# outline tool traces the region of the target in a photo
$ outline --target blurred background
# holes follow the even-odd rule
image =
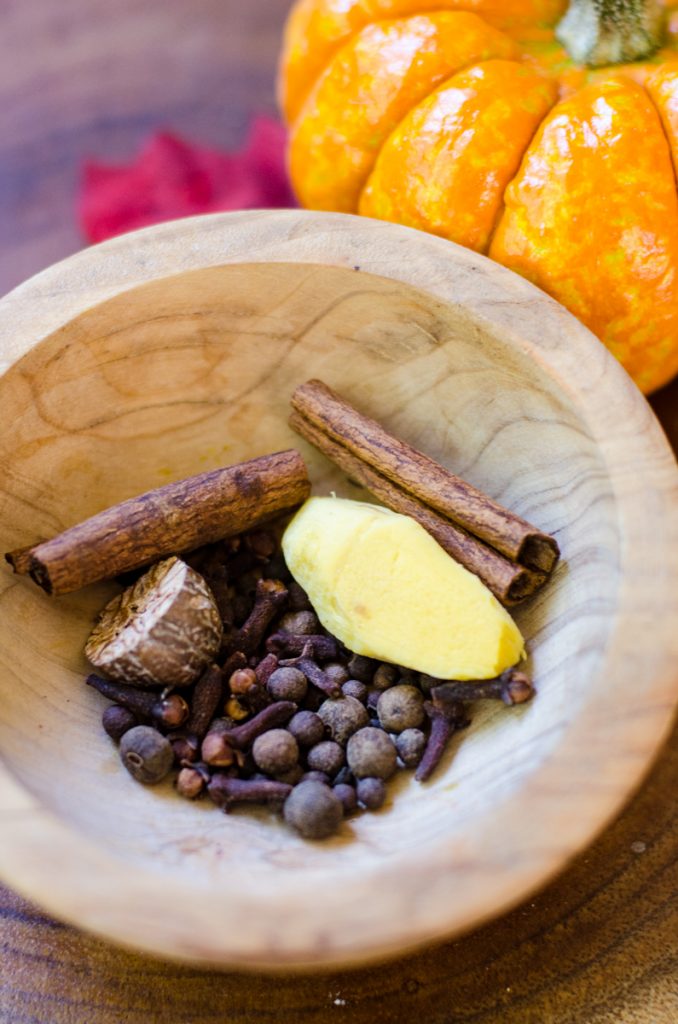
[[[91,159],[105,163],[130,163],[155,131],[170,130],[190,141],[221,150],[237,149],[244,143],[251,120],[258,114],[276,115],[274,80],[281,29],[292,0],[0,0],[0,293],[86,244],[76,218],[84,162]]]

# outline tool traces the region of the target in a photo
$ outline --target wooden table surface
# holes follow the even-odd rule
[[[395,1022],[415,1020],[428,1024],[670,1024],[678,1021],[678,736],[676,730],[648,779],[617,822],[553,884],[511,914],[458,941],[377,968],[329,975],[268,977],[210,973],[170,965],[116,949],[52,920],[11,892],[0,887],[0,1024],[206,1024],[214,1021]],[[274,111],[273,70],[280,28],[290,0],[119,0],[114,4],[98,0],[0,0],[0,293],[82,245],[73,210],[79,167],[85,157],[128,159],[150,131],[161,125],[216,146],[236,145],[255,111]],[[678,383],[652,399],[654,407],[678,451]]]

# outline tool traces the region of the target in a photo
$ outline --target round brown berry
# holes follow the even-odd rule
[[[156,784],[166,777],[172,766],[174,759],[174,753],[170,741],[153,728],[141,725],[134,727],[123,734],[120,746],[120,754],[122,762],[133,777],[138,781],[148,785]]]
[[[397,685],[383,692],[377,702],[377,713],[382,726],[387,732],[399,733],[406,729],[419,727],[425,719],[423,695],[419,689],[410,685]]]
[[[375,777],[386,779],[396,770],[397,758],[396,748],[387,733],[380,729],[372,727],[367,727],[360,730],[350,737],[347,746],[347,759],[349,767],[356,778]]]
[[[341,801],[330,788],[320,782],[305,781],[298,784],[286,799],[283,810],[285,821],[299,832],[306,839],[320,839],[328,837],[337,831],[343,816],[343,806]]]

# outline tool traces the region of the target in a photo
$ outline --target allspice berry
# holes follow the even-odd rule
[[[359,700],[350,696],[343,696],[336,699],[328,699],[323,702],[318,711],[319,716],[323,722],[333,740],[341,744],[345,744],[351,735],[368,724],[369,718],[366,708]]]
[[[399,733],[406,729],[419,727],[425,719],[424,702],[424,697],[419,689],[410,685],[396,685],[385,691],[380,695],[377,705],[377,713],[382,726],[387,732]]]
[[[317,744],[308,751],[307,758],[308,769],[324,772],[331,777],[335,776],[345,763],[345,753],[343,747],[335,741],[327,740]]]
[[[378,664],[373,659],[357,654],[353,654],[349,660],[347,665],[351,678],[354,678],[368,685],[372,682],[372,678]]]
[[[252,749],[252,755],[257,767],[267,774],[279,776],[290,771],[298,763],[299,755],[298,743],[288,730],[279,728],[274,728],[257,737],[254,742]]]
[[[333,785],[333,792],[341,801],[345,815],[348,816],[356,810],[357,804],[357,796],[355,787],[346,783],[341,783]]]
[[[427,741],[426,735],[419,728],[407,728],[396,737],[396,747],[398,755],[406,768],[413,768],[418,765],[422,757]]]
[[[394,685],[397,681],[399,677],[399,671],[396,666],[388,663],[384,663],[379,665],[374,674],[372,680],[372,685],[378,689],[385,690]]]
[[[300,703],[306,695],[309,682],[301,671],[293,667],[282,667],[273,671],[267,682],[267,690],[274,701],[287,700]]]
[[[156,784],[166,777],[173,765],[174,754],[171,742],[152,727],[142,725],[133,727],[123,735],[120,746],[120,754],[122,762],[130,773],[137,781],[149,785]]]
[[[102,717],[102,724],[104,729],[110,738],[117,742],[121,739],[123,735],[137,724],[137,720],[134,714],[126,708],[116,704],[112,704],[105,708]]]
[[[287,729],[295,738],[301,747],[310,747],[320,742],[325,737],[325,726],[318,714],[309,710],[301,710],[294,714],[287,725]]]
[[[320,632],[320,624],[318,619],[314,612],[309,610],[301,610],[299,611],[288,612],[281,617],[279,624],[279,628],[285,632],[297,635],[314,635]]]
[[[368,777],[358,780],[356,788],[357,801],[368,810],[378,810],[384,804],[386,797],[386,786],[382,778]]]
[[[368,689],[367,685],[355,679],[347,679],[342,685],[342,691],[343,695],[352,697],[364,704],[366,702],[368,694]],[[327,665],[325,669],[327,672]]]
[[[366,727],[355,733],[349,739],[346,752],[349,767],[356,778],[375,777],[385,779],[389,778],[396,769],[397,761],[396,748],[387,733],[380,729],[372,727]]]
[[[323,665],[323,670],[328,678],[335,684],[342,687],[350,678],[349,672],[345,665],[339,662],[329,662]]]
[[[343,817],[343,805],[338,796],[328,787],[322,783],[311,781],[302,781],[295,787],[285,801],[283,812],[285,821],[299,832],[306,839],[322,839],[330,836],[337,831]]]

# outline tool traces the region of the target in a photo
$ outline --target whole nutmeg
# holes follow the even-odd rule
[[[388,732],[399,733],[406,729],[420,727],[425,717],[423,693],[412,685],[396,685],[383,692],[377,702],[377,714],[383,728]]]
[[[368,712],[362,703],[354,697],[348,696],[342,696],[341,698],[325,700],[319,708],[318,713],[333,740],[343,745],[354,732],[368,724],[369,719]]]
[[[307,679],[301,671],[293,667],[282,667],[275,670],[270,676],[267,683],[267,689],[273,700],[289,700],[299,704],[306,696],[308,685]]]
[[[299,832],[306,839],[322,839],[330,836],[337,831],[343,817],[343,805],[338,796],[328,787],[322,783],[311,781],[302,781],[295,787],[285,801],[283,812],[284,820]]]
[[[327,740],[317,744],[308,751],[307,758],[308,769],[324,772],[331,777],[335,776],[345,763],[345,755],[343,747],[335,741]]]
[[[358,780],[356,788],[357,801],[368,810],[378,810],[384,804],[386,797],[386,786],[383,779],[375,777],[369,777]]]
[[[287,725],[287,729],[295,738],[301,747],[310,747],[320,742],[325,737],[325,725],[317,713],[309,710],[301,710],[294,714]]]
[[[121,739],[123,735],[137,724],[137,719],[133,713],[120,705],[112,704],[105,709],[102,716],[102,724],[104,729],[110,738],[117,742]]]
[[[166,777],[172,767],[174,759],[174,752],[169,740],[151,727],[142,725],[134,727],[123,734],[120,745],[120,756],[123,764],[134,778],[141,783],[149,785],[156,784]]]
[[[403,763],[408,768],[413,768],[418,765],[423,755],[427,740],[425,735],[419,728],[407,728],[396,737],[396,747],[398,755]]]
[[[285,613],[281,618],[279,624],[279,629],[283,630],[289,633],[299,635],[314,635],[320,632],[320,624],[318,619],[314,612],[310,610],[299,610]]]
[[[323,665],[323,670],[330,680],[336,685],[342,687],[350,678],[348,670],[346,666],[339,662],[329,662]]]
[[[223,624],[214,598],[204,578],[178,558],[172,557],[154,564],[130,587],[106,604],[85,646],[85,656],[110,678],[147,689],[164,686],[187,686],[194,683],[219,650],[223,634]]]
[[[380,729],[367,727],[360,730],[350,737],[347,746],[346,754],[349,767],[357,779],[368,777],[375,777],[385,779],[391,776],[397,767],[397,757],[396,748],[387,733]]]
[[[297,742],[287,729],[275,728],[264,733],[255,739],[252,749],[253,758],[257,766],[265,773],[278,776],[288,772],[298,763],[299,751]]]
[[[399,670],[395,665],[384,663],[379,665],[374,674],[372,680],[372,685],[378,689],[385,690],[394,685],[397,681],[399,677]]]
[[[368,689],[367,685],[355,679],[347,679],[342,685],[342,694],[347,697],[352,697],[364,704],[366,702],[368,694]]]
[[[333,786],[333,792],[341,801],[346,817],[355,811],[357,804],[357,796],[355,787],[346,783],[338,783]]]

